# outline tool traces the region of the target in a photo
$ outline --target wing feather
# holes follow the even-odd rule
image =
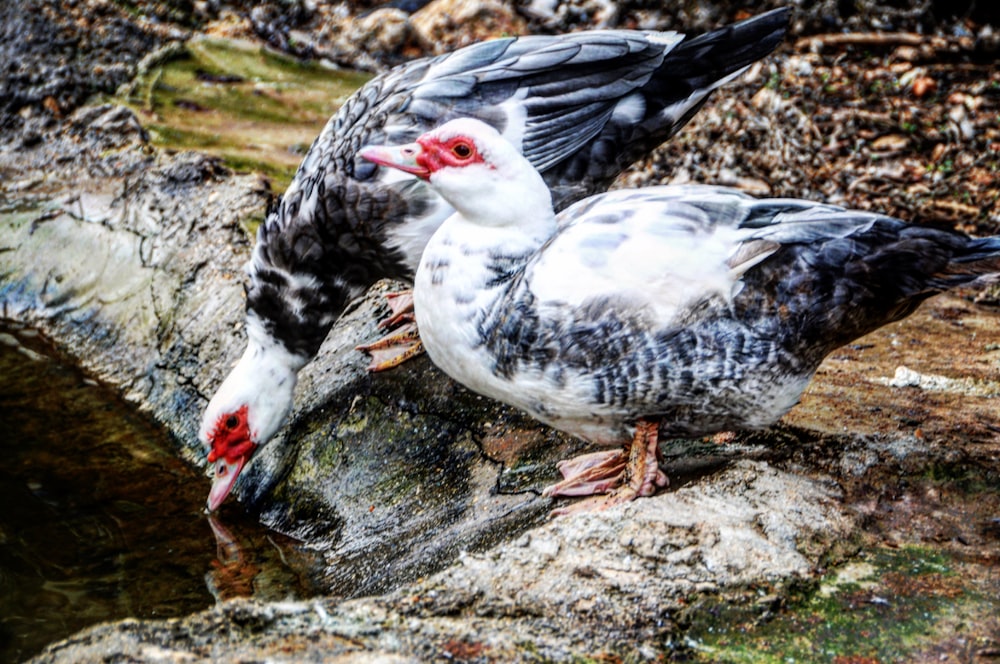
[[[580,202],[559,215],[560,231],[545,245],[525,271],[526,285],[541,302],[585,306],[588,302],[608,298],[620,298],[655,313],[660,323],[667,324],[695,303],[714,296],[729,300],[741,290],[743,276],[787,245],[823,245],[829,261],[843,238],[867,232],[882,216],[803,201],[779,199],[758,200],[736,190],[706,186],[674,187],[612,192]]]

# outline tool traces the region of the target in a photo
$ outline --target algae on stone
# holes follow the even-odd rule
[[[166,150],[193,149],[222,157],[227,165],[237,171],[256,170],[274,178],[278,192],[284,190],[307,149],[329,118],[350,95],[370,78],[369,74],[329,69],[313,63],[305,63],[247,42],[197,36],[187,41],[184,49],[145,70],[134,82],[121,90],[119,99],[138,113],[155,146]]]

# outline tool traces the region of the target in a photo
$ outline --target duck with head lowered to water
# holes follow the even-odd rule
[[[474,119],[457,119],[405,146],[367,146],[361,157],[421,177],[456,209],[427,244],[414,283],[415,315],[425,347],[435,365],[472,390],[523,409],[545,423],[599,445],[617,447],[560,463],[564,479],[545,491],[555,497],[600,494],[581,505],[599,508],[653,493],[668,482],[659,465],[659,436],[696,436],[771,425],[795,405],[823,358],[836,348],[913,312],[924,299],[952,287],[1000,277],[1000,237],[979,238],[909,224],[887,216],[794,199],[757,199],[728,188],[692,185],[612,191],[583,200],[556,215],[545,182],[527,160],[494,129]]]
[[[314,356],[347,304],[380,278],[411,279],[428,238],[452,210],[425,182],[357,158],[357,150],[365,144],[406,144],[430,129],[456,117],[475,117],[497,128],[540,171],[558,209],[608,186],[621,171],[672,136],[703,105],[712,92],[779,45],[787,25],[789,11],[781,9],[693,38],[676,33],[617,30],[499,39],[472,45],[443,56],[410,62],[370,81],[348,100],[316,139],[283,197],[260,226],[249,269],[246,327],[248,341],[245,353],[211,399],[201,420],[200,435],[215,475],[207,506],[214,510],[225,500],[245,464],[276,434],[290,411],[298,373]]]

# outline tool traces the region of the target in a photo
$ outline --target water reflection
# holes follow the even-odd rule
[[[207,516],[208,521],[216,540],[216,558],[212,562],[212,569],[205,574],[206,585],[209,591],[217,601],[238,597],[245,597],[253,595],[254,582],[263,570],[253,556],[247,554],[234,535],[215,517]]]
[[[117,399],[114,394],[57,360],[33,332],[0,323],[0,619],[0,661],[20,661],[41,649],[44,645],[94,623],[127,617],[162,618],[183,615],[209,606],[217,599],[253,595],[267,600],[314,595],[307,579],[312,562],[294,543],[268,533],[235,510],[224,525],[210,522],[202,512],[207,480],[174,456],[164,434]]]

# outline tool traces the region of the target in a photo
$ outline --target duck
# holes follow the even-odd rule
[[[521,409],[543,423],[587,441],[600,449],[557,464],[564,479],[544,489],[544,496],[583,498],[556,513],[601,509],[651,495],[669,483],[659,464],[659,440],[665,437],[696,437],[773,425],[796,404],[822,360],[835,349],[912,312],[927,297],[958,286],[1000,279],[1000,237],[975,238],[956,232],[914,225],[888,216],[795,199],[758,199],[735,189],[706,185],[668,186],[617,190],[589,197],[557,213],[543,177],[499,132],[476,119],[455,119],[403,146],[368,146],[360,157],[422,178],[456,210],[427,243],[413,287],[416,323],[432,363],[470,390]]]
[[[247,269],[246,300],[246,350],[208,402],[197,434],[205,450],[213,479],[206,506],[214,512],[228,496],[246,463],[278,432],[291,411],[298,372],[311,361],[346,306],[381,278],[411,282],[426,241],[453,210],[426,182],[356,157],[360,147],[370,144],[407,144],[432,128],[457,117],[474,117],[498,129],[541,172],[557,208],[607,188],[619,173],[675,134],[719,88],[775,49],[782,40],[788,24],[788,9],[779,9],[691,38],[675,32],[600,30],[561,35],[508,37],[474,44],[444,55],[408,62],[374,78],[354,93],[328,122],[303,159],[289,187],[261,224]],[[412,316],[409,296],[391,298],[388,325]],[[372,370],[387,368],[407,357],[407,348],[396,343],[382,359],[374,355]]]

